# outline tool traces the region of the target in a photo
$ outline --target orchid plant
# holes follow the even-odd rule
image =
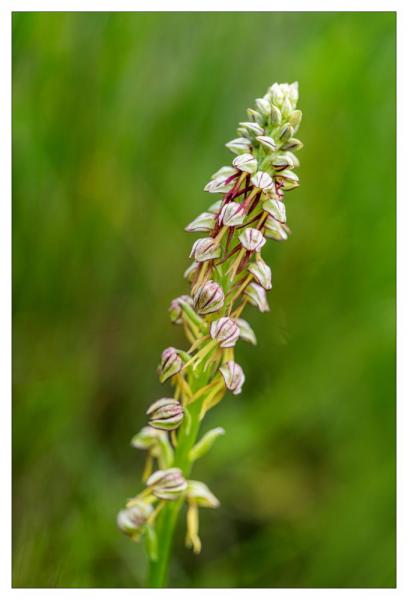
[[[204,235],[193,243],[190,257],[194,260],[184,274],[191,287],[190,295],[182,295],[171,302],[169,312],[172,323],[183,327],[189,346],[187,350],[171,347],[163,350],[158,371],[160,382],[169,382],[173,388],[171,396],[155,400],[147,410],[147,424],[132,440],[131,445],[146,452],[146,464],[143,476],[144,488],[118,513],[118,527],[133,540],[145,542],[149,558],[148,587],[165,587],[173,535],[182,506],[186,505],[186,544],[197,554],[201,549],[199,530],[199,508],[218,508],[219,501],[205,483],[190,479],[192,469],[197,460],[204,456],[224,430],[220,427],[208,431],[198,439],[204,416],[219,403],[227,391],[240,395],[245,379],[243,369],[235,360],[235,346],[240,339],[256,345],[255,333],[241,314],[249,303],[264,313],[269,310],[267,293],[272,287],[272,271],[262,257],[261,251],[269,239],[277,242],[286,240],[290,231],[286,222],[285,193],[300,185],[294,170],[300,163],[294,153],[302,148],[302,143],[295,137],[303,114],[297,109],[298,87],[297,82],[290,84],[274,83],[263,97],[255,100],[255,108],[248,109],[248,120],[239,124],[237,137],[225,145],[235,156],[230,165],[224,166],[215,173],[204,189],[220,198],[186,227],[187,232],[200,232]]]

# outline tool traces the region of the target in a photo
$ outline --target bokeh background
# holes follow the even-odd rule
[[[182,228],[214,199],[202,191],[209,175],[232,158],[224,147],[250,104],[274,81],[299,81],[304,122],[298,135],[306,145],[300,156],[302,186],[287,197],[291,238],[285,244],[269,244],[266,251],[274,275],[270,314],[262,315],[250,308],[247,315],[258,335],[258,347],[241,344],[237,354],[248,375],[243,395],[227,398],[211,414],[205,427],[223,426],[228,433],[195,469],[195,477],[206,481],[223,503],[220,511],[202,511],[203,553],[197,558],[183,547],[184,524],[179,528],[170,580],[172,586],[235,587],[393,587],[395,583],[395,21],[394,13],[174,13],[162,14],[21,13],[13,15],[13,585],[20,587],[142,587],[146,565],[143,550],[116,531],[116,513],[139,486],[143,455],[129,447],[130,438],[144,423],[146,405],[164,393],[154,374],[161,350],[168,345],[183,346],[182,333],[167,320],[170,299],[188,290],[182,276],[193,239]]]

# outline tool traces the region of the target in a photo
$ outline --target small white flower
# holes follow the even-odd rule
[[[271,177],[268,173],[262,171],[258,171],[255,175],[253,175],[251,179],[251,183],[257,188],[261,189],[262,190],[266,190],[272,188],[273,188],[273,181]]]
[[[240,365],[233,361],[228,361],[222,365],[219,369],[223,377],[226,387],[235,395],[241,394],[242,388],[245,381],[245,376],[243,371]]]
[[[264,201],[262,206],[264,211],[265,211],[275,219],[281,223],[286,223],[286,208],[284,203],[276,199],[269,199]]]
[[[238,339],[240,331],[236,321],[228,317],[223,317],[211,323],[210,330],[210,336],[219,343],[221,348],[226,348],[233,347]]]
[[[213,229],[216,220],[214,214],[208,212],[204,212],[194,219],[190,224],[185,227],[185,230],[189,232],[210,231]]]
[[[256,336],[252,328],[246,320],[239,318],[236,321],[239,327],[240,331],[240,338],[245,341],[255,345],[257,344]]]
[[[224,145],[232,152],[239,155],[240,154],[246,153],[250,151],[250,143],[248,139],[243,137],[239,137],[239,138],[234,139]]]
[[[266,242],[266,240],[261,231],[255,228],[247,227],[239,236],[239,240],[241,244],[246,250],[259,252]]]
[[[219,216],[219,222],[226,226],[231,227],[237,226],[242,224],[245,218],[245,210],[240,203],[234,202],[228,202],[223,208]]]
[[[282,224],[269,215],[265,223],[264,234],[266,238],[272,239],[276,241],[283,241],[287,239],[288,235]]]
[[[252,154],[246,153],[248,154],[242,154],[238,156],[233,160],[233,166],[240,170],[251,174],[256,172],[257,166],[257,161]]]
[[[250,283],[247,287],[244,292],[244,294],[248,299],[251,304],[256,307],[262,312],[266,312],[270,310],[267,300],[265,291],[263,287],[255,283]]]
[[[221,254],[221,248],[217,242],[211,237],[207,237],[205,238],[201,238],[195,241],[190,254],[190,258],[194,258],[196,261],[201,262],[207,261],[213,259],[219,258]]]
[[[272,273],[270,268],[264,260],[258,255],[255,262],[248,266],[248,271],[253,274],[259,284],[266,290],[272,289]]]
[[[199,288],[194,295],[194,306],[198,314],[204,315],[219,311],[224,306],[224,293],[222,287],[217,283],[211,280],[209,280]]]

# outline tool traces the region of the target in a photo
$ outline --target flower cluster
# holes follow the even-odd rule
[[[187,502],[187,544],[199,553],[201,544],[198,534],[198,507],[218,507],[218,501],[205,484],[187,479],[193,463],[204,454],[224,431],[220,428],[210,431],[197,442],[190,436],[195,420],[202,420],[207,411],[217,404],[227,391],[240,395],[245,379],[243,368],[235,361],[234,348],[239,339],[255,344],[256,338],[251,326],[241,316],[246,304],[252,305],[262,312],[270,310],[267,295],[272,287],[272,271],[262,255],[268,240],[285,241],[290,233],[286,219],[285,194],[300,185],[294,169],[299,165],[295,152],[302,148],[302,143],[295,137],[303,114],[297,109],[298,85],[274,83],[262,98],[256,99],[254,109],[248,109],[248,121],[240,122],[236,137],[225,145],[235,155],[230,165],[224,166],[213,175],[204,190],[222,196],[185,228],[189,232],[198,232],[203,235],[193,243],[190,255],[193,261],[184,274],[191,287],[190,294],[180,296],[171,302],[169,312],[172,323],[182,326],[190,346],[187,351],[172,347],[166,348],[162,353],[158,371],[160,382],[170,381],[174,389],[172,396],[156,400],[147,410],[148,424],[132,440],[132,446],[148,451],[144,477],[145,489],[128,503],[126,509],[119,513],[118,526],[135,540],[145,533],[148,540],[154,539],[156,517],[167,503],[180,500]]]

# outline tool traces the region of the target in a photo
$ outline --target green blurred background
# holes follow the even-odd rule
[[[247,315],[258,335],[258,347],[241,344],[237,354],[248,375],[243,395],[227,398],[211,414],[205,427],[223,426],[228,433],[196,468],[194,476],[207,482],[223,503],[220,511],[202,511],[203,553],[197,558],[183,547],[184,524],[178,531],[170,581],[171,586],[232,587],[389,587],[395,586],[395,19],[394,13],[129,13],[22,13],[13,15],[13,582],[17,587],[142,587],[146,563],[143,550],[116,531],[115,517],[127,497],[138,491],[143,455],[129,447],[129,439],[144,423],[146,405],[164,393],[154,374],[161,350],[168,345],[183,346],[182,332],[169,323],[167,310],[170,299],[188,290],[182,276],[193,239],[182,228],[214,199],[202,191],[209,175],[232,158],[224,147],[255,97],[262,95],[271,82],[299,80],[304,122],[298,135],[306,145],[300,156],[302,186],[286,198],[292,236],[286,244],[269,244],[266,253],[274,274],[270,314],[262,315],[249,308]]]

